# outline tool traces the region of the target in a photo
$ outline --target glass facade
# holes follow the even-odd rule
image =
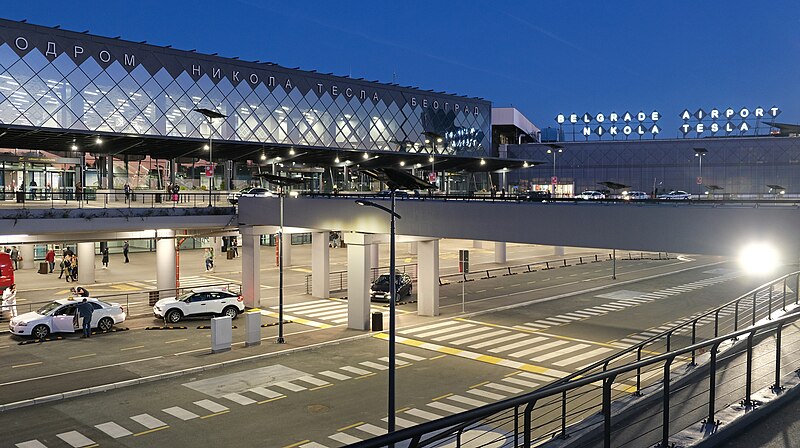
[[[771,195],[770,185],[783,187],[786,196],[800,196],[800,138],[762,137],[665,140],[565,142],[554,143],[563,150],[556,153],[554,171],[552,153],[548,154],[549,144],[508,145],[508,157],[541,162],[544,164],[508,173],[508,185],[519,190],[544,189],[550,185],[551,175],[558,178],[557,192],[609,189],[604,183],[624,184],[628,189],[659,193],[671,190],[683,190],[693,194],[704,194],[709,191],[716,195],[745,197]],[[618,189],[610,193],[620,193],[623,189]]]
[[[240,142],[381,151],[429,152],[424,142],[426,132],[441,135],[445,142],[437,147],[438,153],[488,157],[491,152],[491,104],[483,100],[284,68],[273,64],[253,63],[8,21],[0,19],[0,124],[27,127],[39,127],[87,133],[107,133],[202,139],[209,138]],[[198,107],[216,110],[228,117],[216,120],[210,128],[205,116],[191,110]],[[59,148],[33,148],[51,150]]]

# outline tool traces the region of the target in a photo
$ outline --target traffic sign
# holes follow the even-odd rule
[[[469,250],[459,250],[459,272],[466,274],[470,273],[469,272]]]
[[[556,185],[558,184],[558,180],[557,176],[552,176],[551,179],[551,183],[552,185]]]
[[[434,172],[432,172],[428,174],[428,176],[429,182],[433,183],[436,182],[437,176],[438,175]]]
[[[703,184],[703,180],[701,176],[698,176],[696,179],[696,183],[697,185],[701,185]]]
[[[206,177],[212,177],[214,173],[214,167],[212,166],[206,166],[205,169],[205,173]]]

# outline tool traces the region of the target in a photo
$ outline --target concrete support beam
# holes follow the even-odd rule
[[[241,242],[240,246],[242,265],[242,294],[244,298],[244,303],[246,307],[259,307],[261,299],[260,294],[261,290],[260,285],[260,234],[251,226],[240,226],[241,238]]]
[[[483,247],[483,241],[477,240],[473,240],[473,248],[480,249],[484,248]]]
[[[369,293],[370,281],[370,243],[366,234],[348,234],[347,242],[348,280],[348,328],[359,330],[369,330],[370,326],[369,316],[370,310],[370,297]]]
[[[498,264],[506,263],[507,259],[506,252],[506,242],[494,242],[494,259],[495,263],[500,263]]]
[[[330,298],[330,257],[329,238],[330,232],[312,232],[311,262],[312,268],[312,296],[316,298]]]
[[[410,254],[415,255],[418,253],[418,249],[417,242],[412,242],[408,243],[408,250]]]
[[[34,244],[24,244],[19,246],[19,254],[22,258],[22,262],[18,264],[20,269],[31,269],[35,267],[34,258]]]
[[[439,240],[432,240],[414,243],[418,245],[418,283],[417,288],[418,314],[422,316],[435,316],[439,315]]]
[[[82,285],[90,285],[95,283],[95,242],[81,242],[77,244],[78,268],[78,283]]]
[[[161,297],[169,297],[174,295],[176,286],[176,251],[175,230],[171,229],[157,229],[156,234],[156,273],[157,289],[162,290]],[[79,276],[80,274],[80,264],[79,266]]]

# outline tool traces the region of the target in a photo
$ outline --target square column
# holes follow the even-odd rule
[[[507,259],[506,254],[506,242],[494,242],[494,259],[495,263],[506,263]]]
[[[312,252],[311,256],[312,274],[312,296],[318,298],[330,298],[330,283],[329,232],[314,232],[312,235]]]
[[[409,254],[416,255],[418,254],[418,249],[417,242],[412,242],[408,243],[408,248]]]
[[[284,232],[282,237],[282,241],[279,243],[282,245],[283,257],[283,264],[284,268],[292,265],[291,260],[291,250],[292,246],[291,241],[291,234]]]
[[[34,260],[35,246],[34,244],[23,244],[18,246],[19,254],[22,258],[22,262],[19,263],[19,269],[33,269],[35,266]]]
[[[156,232],[156,271],[157,289],[161,290],[160,297],[167,297],[174,296],[176,287],[176,258],[175,231],[171,229],[158,229]],[[80,252],[80,242],[79,247],[79,278],[81,269]],[[93,250],[95,244],[90,242]]]
[[[366,234],[347,234],[348,287],[348,328],[359,330],[369,330],[370,326],[369,318],[370,308],[370,301],[369,288],[371,284],[370,279],[370,242],[366,241]]]
[[[370,251],[371,267],[376,268],[380,266],[380,260],[379,262],[380,256],[379,258],[380,247],[379,243],[375,243],[375,244],[370,245]]]
[[[81,242],[77,244],[78,268],[78,283],[84,285],[92,285],[95,281],[95,242]],[[34,255],[31,252],[31,261]],[[23,262],[26,261],[24,258]]]
[[[417,242],[418,252],[418,282],[417,287],[418,315],[425,316],[439,316],[439,240],[431,240]]]
[[[240,244],[242,265],[242,292],[245,306],[251,308],[260,306],[260,234],[254,230],[253,226],[240,226],[241,240]]]

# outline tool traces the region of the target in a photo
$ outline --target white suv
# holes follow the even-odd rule
[[[152,307],[155,317],[164,319],[170,323],[175,323],[186,317],[215,316],[220,315],[229,316],[234,319],[245,310],[243,296],[221,289],[196,289],[179,296],[161,299]]]

